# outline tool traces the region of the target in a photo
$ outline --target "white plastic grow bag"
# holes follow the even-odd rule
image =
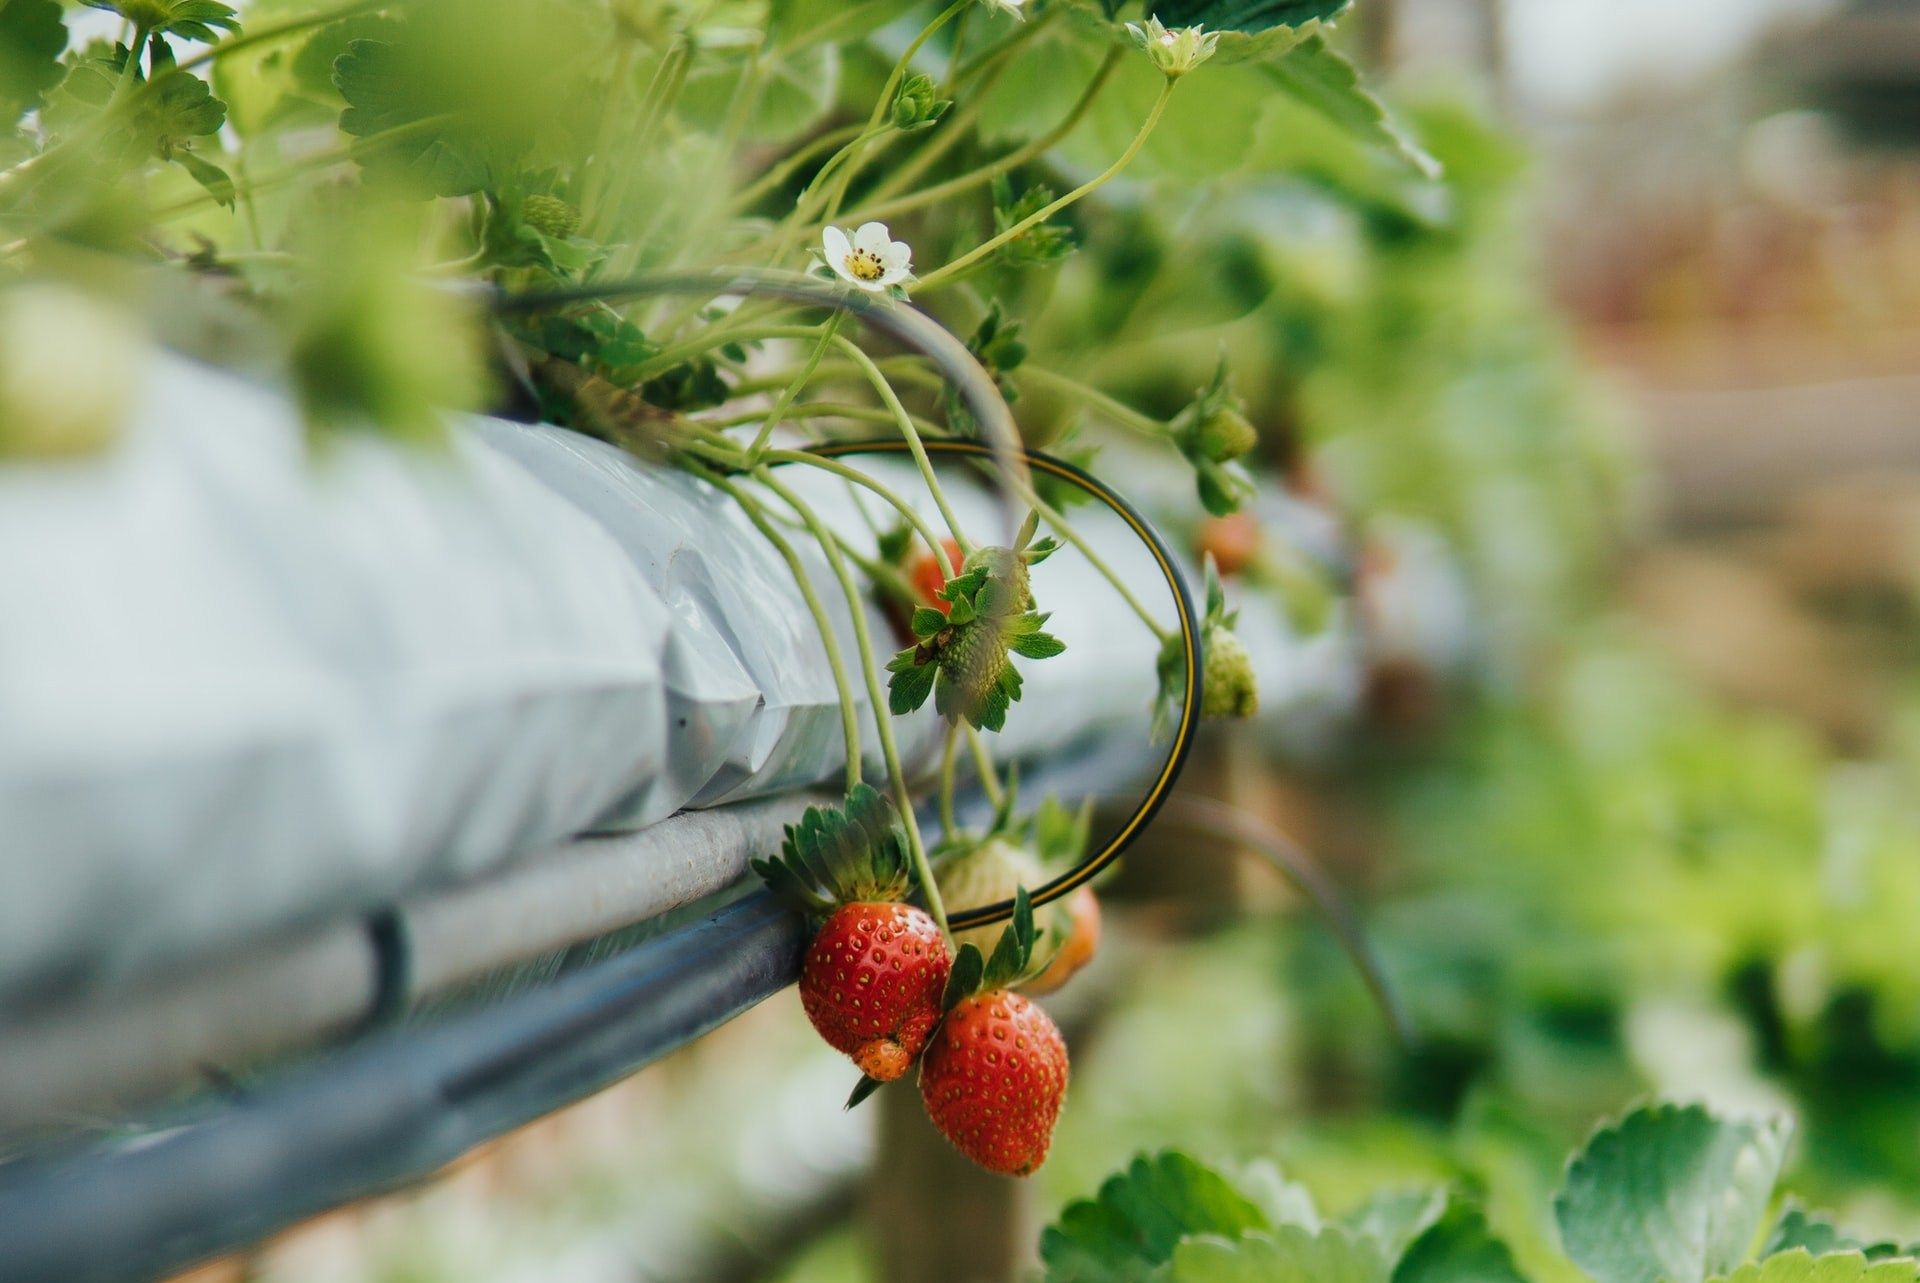
[[[584,830],[641,827],[688,805],[712,805],[834,779],[845,764],[837,694],[821,641],[785,563],[733,505],[695,481],[567,431],[472,417],[456,422],[450,453],[414,453],[377,438],[338,441],[314,458],[290,404],[277,392],[175,357],[158,357],[118,448],[85,463],[0,465],[0,1008],[17,1007],[282,929],[374,909],[409,891],[475,876]],[[1155,639],[1070,549],[1037,569],[1035,591],[1074,659],[1026,666],[1027,692],[996,747],[1005,757],[1039,757],[1100,735],[1146,735]],[[1246,620],[1272,717],[1316,703],[1344,705],[1354,649],[1345,628],[1302,647],[1256,606]],[[1081,508],[1076,524],[1166,624],[1174,613],[1148,554],[1115,518]],[[782,474],[850,539],[872,540],[842,481],[795,467]],[[851,664],[857,652],[844,601],[819,549],[795,535]],[[1002,514],[957,472],[952,496],[970,530],[996,531]],[[903,752],[924,768],[940,735],[929,710],[898,725]],[[878,458],[862,462],[932,515],[911,466]],[[865,684],[855,676],[870,774],[880,770]],[[877,609],[867,619],[881,662],[900,644]]]

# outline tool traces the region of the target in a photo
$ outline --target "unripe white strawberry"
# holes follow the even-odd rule
[[[1036,888],[1048,879],[1035,857],[1027,850],[1002,838],[992,838],[941,867],[936,875],[948,914],[1011,900],[1019,887]],[[1037,931],[1035,966],[1043,966],[1056,948],[1066,925],[1056,904],[1035,909]],[[1008,924],[995,923],[958,932],[954,936],[955,949],[970,942],[989,958]]]

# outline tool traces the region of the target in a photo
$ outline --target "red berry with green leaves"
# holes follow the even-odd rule
[[[933,1124],[961,1153],[992,1172],[1014,1176],[1027,1176],[1044,1162],[1068,1084],[1068,1058],[1064,1041],[1051,1018],[1032,1000],[1011,990],[1032,974],[1036,933],[1032,907],[1025,887],[1016,890],[1013,916],[986,960],[972,943],[961,945],[942,1001],[947,1013],[921,1059],[920,1086],[923,1102]]]
[[[826,920],[807,951],[799,984],[803,1009],[826,1043],[849,1056],[865,1075],[883,1082],[902,1076],[925,1047],[940,1014],[940,1002],[951,964],[936,924],[925,911],[901,903],[862,902],[843,905]]]
[[[1028,1176],[1044,1162],[1070,1077],[1067,1050],[1059,1030],[1047,1013],[1029,998],[1005,989],[995,989],[962,1000],[950,1011],[926,1052],[919,1079],[923,1102],[934,1125],[961,1153],[988,1170],[1011,1176]]]
[[[922,1051],[939,1019],[952,961],[934,921],[923,911],[904,902],[909,884],[905,834],[891,801],[868,785],[856,785],[841,808],[809,807],[798,824],[788,826],[780,858],[752,863],[769,887],[821,921],[803,961],[799,988],[804,1011],[825,1042],[852,1058],[867,1077],[885,1082],[902,1076]]]

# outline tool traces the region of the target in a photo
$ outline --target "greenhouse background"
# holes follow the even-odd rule
[[[1920,7],[1909,0],[127,0],[0,0],[0,1281],[176,1278],[201,1283],[1132,1281],[1163,1283],[1920,1283]],[[1030,1072],[965,1042],[976,1021],[1017,1038]],[[880,1015],[890,967],[919,986],[898,1020]]]

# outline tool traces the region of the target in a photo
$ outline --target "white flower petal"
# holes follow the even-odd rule
[[[912,256],[911,248],[907,243],[900,241],[891,241],[879,254],[880,261],[887,272],[905,272],[910,269]]]
[[[855,232],[853,242],[855,248],[883,256],[891,242],[890,232],[885,224],[876,221],[863,224]]]
[[[846,274],[845,262],[852,250],[852,246],[845,232],[834,226],[828,226],[823,229],[822,238],[826,261],[834,270],[842,275]]]

